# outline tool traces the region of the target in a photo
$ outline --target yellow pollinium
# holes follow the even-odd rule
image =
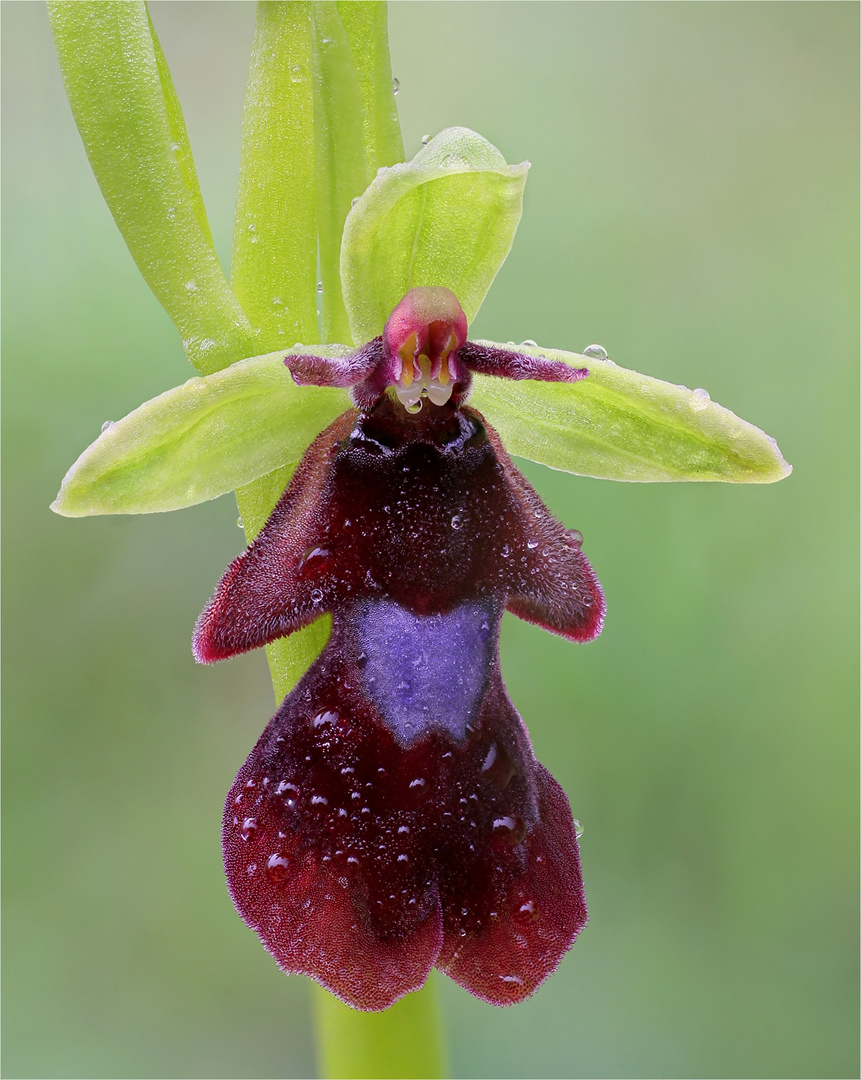
[[[414,369],[413,358],[417,344],[415,332],[410,336],[399,349],[399,353],[402,363],[402,367],[400,379],[401,383],[406,387],[410,386],[414,379]]]
[[[438,378],[439,383],[444,386],[448,384],[451,378],[448,363],[448,357],[451,352],[457,345],[456,333],[452,332],[448,342],[441,355],[441,366]]]

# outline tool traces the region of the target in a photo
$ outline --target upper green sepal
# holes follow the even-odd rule
[[[711,400],[705,390],[691,390],[617,366],[612,361],[595,359],[566,351],[518,346],[517,351],[588,368],[591,374],[579,383],[515,382],[476,375],[472,404],[487,417],[511,453],[572,473],[599,478],[640,482],[669,481],[721,481],[735,483],[773,483],[792,472],[774,440],[762,431]],[[512,346],[481,342],[503,349]]]
[[[85,450],[66,475],[52,509],[63,516],[148,513],[178,509],[218,497],[288,463],[297,462],[316,435],[350,405],[346,390],[296,386],[283,364],[283,351],[243,360],[207,377],[193,379],[147,402],[121,420],[106,427],[97,440]],[[344,346],[311,346],[316,354],[336,358],[349,351]]]
[[[497,149],[481,136],[465,128],[449,128],[434,138],[410,161],[382,169],[350,211],[344,227],[340,263],[343,294],[354,342],[361,343],[380,334],[391,311],[412,287],[426,285],[445,286],[457,296],[469,322],[473,320],[493,280],[510,249],[520,219],[528,164],[508,165]]]

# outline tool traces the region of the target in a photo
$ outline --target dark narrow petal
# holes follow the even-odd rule
[[[366,378],[384,358],[382,337],[377,337],[345,358],[327,358],[311,355],[288,355],[284,361],[297,385],[312,385],[342,387],[352,386]]]
[[[332,582],[337,579],[336,563],[326,543],[319,512],[331,474],[333,452],[339,440],[348,436],[357,415],[348,410],[322,433],[307,451],[265,527],[249,548],[229,565],[217,589],[198,620],[193,637],[193,653],[198,662],[210,663],[263,645],[310,622],[330,609]]]
[[[529,379],[543,381],[575,382],[587,377],[590,372],[585,368],[574,368],[562,362],[549,360],[542,357],[534,357],[497,347],[480,345],[468,340],[459,351],[459,358],[464,365],[476,373],[518,380]]]
[[[463,920],[456,907],[446,907],[444,944],[436,965],[471,993],[495,1005],[512,1005],[531,995],[555,969],[588,919],[575,829],[565,794],[547,770],[535,763],[540,821],[523,842],[523,871],[511,882],[488,921],[478,932],[464,932]]]

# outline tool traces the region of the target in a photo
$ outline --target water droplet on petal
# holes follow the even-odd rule
[[[322,295],[323,289],[323,283],[324,282],[320,281],[317,284],[317,292]]]
[[[422,146],[427,146],[430,141],[432,137],[428,134],[424,134],[421,139]]]
[[[520,347],[523,348],[537,348],[537,342],[531,339],[527,339],[522,341]]]
[[[298,83],[302,81],[304,74],[303,67],[299,64],[292,65],[290,76],[290,81],[294,83]]]
[[[493,820],[493,836],[507,843],[516,844],[524,839],[526,832],[525,821],[518,815],[504,815]]]
[[[314,729],[318,729],[325,726],[334,726],[340,718],[337,711],[325,709],[316,714],[311,722]]]
[[[407,412],[414,415],[420,412],[422,408],[422,402],[420,398],[419,400],[406,404],[405,408]]]
[[[275,853],[269,856],[266,866],[267,873],[269,877],[276,881],[283,880],[289,875],[290,862],[283,854]]]
[[[103,433],[107,431],[114,426],[114,421],[106,420],[101,426],[101,432]]]
[[[461,528],[462,523],[462,519],[460,514],[454,514],[451,519],[451,525],[452,529],[457,530]]]
[[[583,351],[583,355],[591,358],[604,360],[608,360],[608,354],[605,348],[599,344],[593,343],[586,347]]]
[[[321,589],[316,588],[311,591],[310,596],[311,599],[314,604],[320,604],[323,599],[323,593]]]
[[[569,530],[568,536],[569,534],[570,541],[575,547],[580,548],[583,542],[583,534],[578,530]]]
[[[244,841],[251,839],[257,830],[258,826],[256,818],[250,817],[246,817],[243,821],[241,829],[241,836]]]
[[[579,820],[575,819],[573,821],[575,834],[575,838],[578,839],[582,836],[583,832],[583,827]]]
[[[304,573],[312,572],[321,566],[322,561],[329,557],[331,553],[329,549],[319,545],[315,545],[305,550],[300,560],[299,569]]]
[[[394,95],[398,95],[400,88],[400,84],[399,80],[395,77],[393,77],[392,82],[392,90]]]
[[[523,985],[523,980],[521,977],[514,975],[501,975],[500,978],[504,983],[516,985]]]
[[[244,526],[243,521],[241,516],[240,515],[237,519],[236,523],[238,528],[243,529],[244,529]]]
[[[533,921],[537,916],[537,907],[533,900],[526,900],[521,903],[514,916],[515,920],[522,924],[527,924]]]

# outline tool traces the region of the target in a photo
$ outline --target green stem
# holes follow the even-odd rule
[[[437,974],[434,971],[423,989],[400,1000],[384,1012],[364,1013],[349,1009],[321,988],[315,986],[313,996],[317,1029],[318,1059],[321,1076],[343,1080],[412,1080],[417,1077],[433,1080],[447,1076],[446,1055],[442,1037],[442,1022],[438,1001]]]

